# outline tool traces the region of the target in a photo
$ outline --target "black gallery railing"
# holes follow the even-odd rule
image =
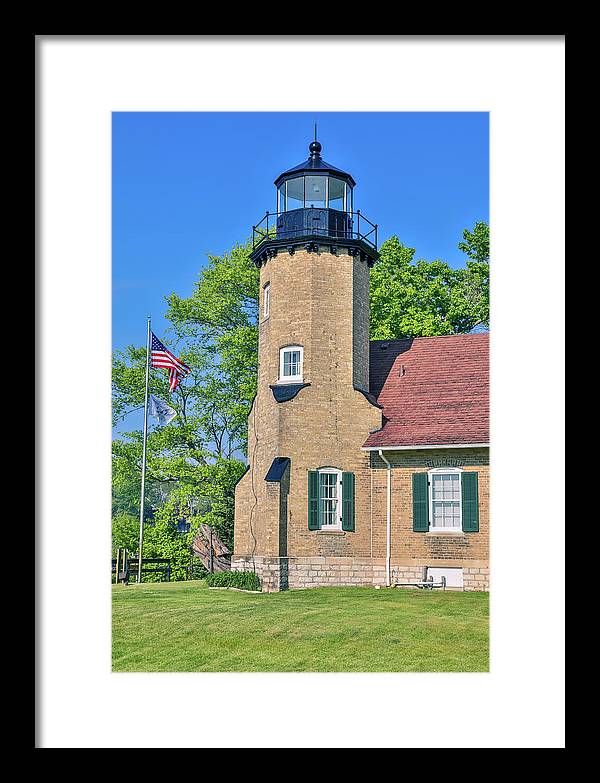
[[[339,240],[347,239],[360,240],[377,251],[377,225],[373,223],[360,212],[345,212],[328,208],[308,207],[279,213],[267,212],[260,222],[253,227],[253,249],[258,248],[264,241],[280,240],[287,241],[313,236]]]

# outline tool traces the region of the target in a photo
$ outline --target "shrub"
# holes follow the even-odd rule
[[[139,525],[139,518],[131,514],[124,512],[119,512],[112,517],[112,558],[116,557],[116,552],[117,548],[126,548],[131,555],[137,552],[138,547]]]
[[[241,589],[261,591],[261,583],[259,578],[256,573],[252,572],[223,571],[207,575],[206,581],[209,587],[233,587]]]

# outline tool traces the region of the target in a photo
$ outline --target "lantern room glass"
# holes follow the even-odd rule
[[[338,211],[352,212],[352,188],[346,181],[339,178],[322,175],[307,175],[286,180],[278,187],[277,206],[278,213],[305,208],[327,208]]]
[[[322,175],[318,176],[311,175],[305,177],[305,207],[326,208],[327,202],[327,184],[328,177]]]
[[[329,180],[329,191],[328,195],[329,199],[328,203],[330,208],[341,211],[345,211],[345,189],[346,183],[342,180],[331,177]]]
[[[290,211],[296,209],[304,208],[304,177],[298,177],[286,181],[286,211]]]

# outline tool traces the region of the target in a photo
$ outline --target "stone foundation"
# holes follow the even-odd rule
[[[391,580],[392,584],[399,583],[407,584],[405,583],[415,584],[424,580],[426,568],[421,566],[413,566],[397,565],[391,567]]]
[[[385,561],[368,558],[322,557],[272,558],[247,556],[234,558],[232,562],[232,571],[250,571],[255,570],[261,580],[263,591],[268,592],[289,589],[302,589],[315,587],[334,586],[385,585]]]
[[[489,591],[489,568],[485,567],[478,567],[462,566],[458,565],[457,567],[462,567],[463,577],[463,591]],[[414,584],[422,581],[426,578],[427,566],[410,566],[398,565],[391,568],[391,579],[392,583]],[[461,587],[448,587],[447,590],[461,590]],[[428,565],[433,566],[438,565],[433,561]]]
[[[288,589],[303,589],[328,586],[385,586],[386,580],[385,559],[370,558],[332,557],[290,557],[286,558],[239,556],[232,560],[232,571],[255,571],[261,580],[263,592],[275,592]],[[464,591],[487,591],[489,587],[489,570],[484,568],[463,567]],[[391,565],[391,582],[416,583],[422,581],[424,577],[425,566]]]
[[[464,567],[463,570],[463,579],[464,585],[463,589],[466,591],[489,591],[489,568],[485,567],[476,568]]]

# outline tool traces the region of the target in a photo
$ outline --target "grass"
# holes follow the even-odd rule
[[[113,586],[113,671],[158,672],[478,672],[488,671],[488,593],[443,592],[369,588],[324,588],[268,594],[252,594],[222,590],[209,590],[203,581]]]

